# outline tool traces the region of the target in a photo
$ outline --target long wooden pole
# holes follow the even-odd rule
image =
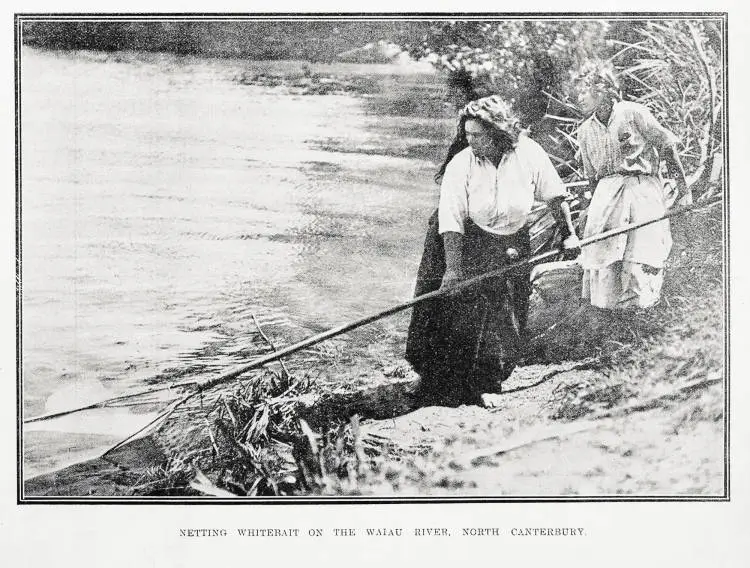
[[[202,389],[208,388],[235,378],[248,371],[259,367],[301,350],[399,312],[423,302],[466,290],[485,280],[497,277],[517,269],[553,258],[562,253],[566,249],[560,248],[513,263],[496,270],[466,280],[450,288],[441,289],[421,295],[387,309],[320,333],[294,344],[229,370],[222,374],[198,383],[198,387]],[[717,197],[703,203],[679,207],[669,211],[660,217],[626,225],[580,240],[580,246],[584,247],[592,244],[690,211],[702,207],[712,205],[720,201],[722,197]]]
[[[563,252],[565,248],[559,248],[505,266],[499,269],[466,280],[449,288],[442,288],[413,298],[384,310],[325,331],[291,345],[230,369],[216,376],[200,381],[177,383],[167,388],[179,388],[194,386],[197,392],[232,380],[251,370],[258,368],[309,347],[391,315],[405,310],[417,304],[466,290],[488,279],[495,278],[531,264],[538,263],[555,257]],[[640,222],[628,224],[581,240],[579,246],[584,247],[603,240],[700,208],[711,206],[721,201],[721,196],[717,196],[706,201],[673,209],[661,216]],[[104,406],[109,400],[64,412],[66,414],[90,408]],[[148,393],[148,390],[117,398],[135,397]],[[39,421],[48,417],[37,417],[24,420],[24,423]],[[55,413],[51,418],[62,413]]]

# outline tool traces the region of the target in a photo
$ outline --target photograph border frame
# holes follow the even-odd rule
[[[731,377],[730,354],[730,247],[729,104],[729,57],[728,12],[447,12],[385,13],[381,12],[325,13],[301,12],[279,13],[266,12],[252,13],[96,13],[18,13],[14,13],[15,169],[16,386],[17,505],[53,504],[82,505],[116,504],[121,505],[352,505],[381,504],[518,503],[665,502],[730,502]],[[724,399],[724,473],[723,494],[715,496],[671,495],[640,496],[636,495],[577,496],[420,496],[388,497],[363,496],[297,497],[237,497],[232,499],[211,497],[88,497],[28,496],[24,494],[23,461],[23,370],[22,183],[21,120],[22,104],[21,64],[22,26],[26,22],[58,20],[69,21],[135,20],[182,21],[278,21],[291,20],[296,21],[439,20],[619,20],[714,19],[720,22],[723,42],[721,55],[723,103],[722,115],[723,133],[723,214]]]

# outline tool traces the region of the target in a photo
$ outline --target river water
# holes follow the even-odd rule
[[[430,115],[430,105],[413,104],[439,94],[439,78],[428,71],[392,66],[328,66],[327,73],[368,74],[378,88],[370,95],[303,96],[282,87],[248,86],[233,80],[252,63],[125,54],[53,53],[24,49],[21,68],[22,218],[22,380],[25,417],[127,393],[148,383],[189,377],[246,362],[254,314],[268,335],[281,345],[382,309],[411,296],[426,220],[438,199],[432,175],[452,126],[450,118]],[[61,464],[61,452],[71,459],[94,447],[93,436],[116,437],[132,425],[122,416],[113,430],[111,412],[93,426],[59,422],[27,432],[24,448],[28,474]],[[345,337],[352,346],[364,346],[381,333],[404,334],[406,313]]]

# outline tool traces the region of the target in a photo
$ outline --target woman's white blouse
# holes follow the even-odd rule
[[[528,137],[521,135],[515,148],[505,154],[497,168],[489,159],[476,157],[469,147],[454,156],[448,165],[442,180],[439,207],[439,230],[441,234],[450,231],[464,234],[464,221],[468,218],[481,228],[489,232],[502,235],[514,234],[524,226],[535,202],[546,202],[557,197],[566,197],[566,189],[544,149]]]

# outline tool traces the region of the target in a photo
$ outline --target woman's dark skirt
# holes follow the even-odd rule
[[[512,371],[519,354],[527,317],[530,291],[529,268],[491,278],[464,292],[423,302],[414,306],[407,339],[406,358],[421,377],[419,396],[424,404],[454,405],[477,402],[481,393],[496,390]],[[464,271],[467,277],[473,277],[499,268],[511,262],[507,254],[509,248],[515,249],[522,258],[530,256],[530,246],[528,230],[505,236],[495,235],[482,230],[470,221],[466,221],[463,242]],[[442,237],[438,232],[438,219],[435,211],[430,220],[415,290],[416,297],[440,288],[446,267]]]

